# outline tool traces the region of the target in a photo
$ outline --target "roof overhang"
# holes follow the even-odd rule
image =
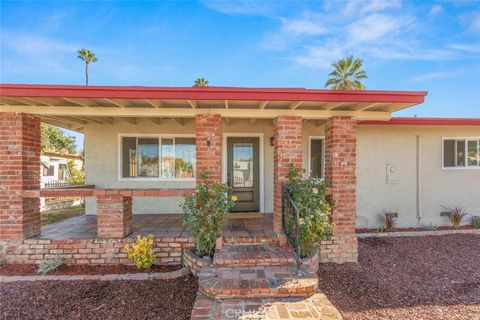
[[[480,118],[428,118],[406,117],[396,117],[386,121],[379,121],[373,120],[367,121],[363,121],[358,124],[363,125],[405,125],[438,126],[443,126],[447,125],[456,126],[480,126]]]
[[[75,123],[78,128],[90,122],[113,122],[115,118],[127,119],[144,118],[154,119],[169,118],[191,118],[200,113],[217,113],[228,119],[239,118],[271,119],[283,115],[293,115],[312,120],[321,120],[337,115],[353,116],[359,120],[372,120],[385,121],[389,119],[392,112],[422,103],[427,93],[422,91],[379,91],[375,90],[349,91],[291,88],[249,88],[227,87],[151,87],[44,85],[0,84],[0,112],[22,112],[40,115],[44,121],[57,125],[61,124]]]

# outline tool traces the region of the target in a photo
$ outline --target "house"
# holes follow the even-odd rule
[[[69,161],[73,161],[74,166],[79,170],[83,170],[83,161],[80,155],[76,154],[63,154],[55,152],[43,152],[41,156],[40,179],[40,188],[44,188],[63,187],[72,185],[71,180],[71,173],[68,165]],[[40,206],[42,211],[53,208],[62,208],[80,204],[81,200],[80,198],[41,198]]]
[[[278,235],[282,233],[282,185],[291,167],[304,168],[311,174],[330,181],[332,198],[336,206],[333,214],[334,234],[326,249],[330,254],[323,256],[324,261],[344,262],[357,260],[356,228],[377,228],[377,216],[385,210],[398,214],[398,226],[409,227],[432,224],[448,225],[448,218],[441,216],[442,206],[462,205],[470,214],[480,215],[480,119],[391,118],[393,112],[423,103],[427,93],[414,91],[341,91],[295,88],[173,87],[120,87],[2,84],[0,88],[0,138],[2,151],[0,155],[0,176],[4,187],[0,189],[0,238],[6,240],[16,239],[32,245],[47,237],[41,235],[38,218],[38,196],[86,196],[86,218],[96,217],[94,238],[125,239],[138,232],[172,224],[172,217],[182,212],[179,206],[182,196],[189,193],[200,180],[228,182],[239,199],[233,210],[253,215],[259,212],[272,219],[261,225]],[[39,121],[85,133],[85,166],[87,187],[73,189],[40,189],[37,170],[40,159]],[[89,262],[122,261],[122,257],[111,255],[73,258],[83,263]],[[172,235],[182,228],[164,231],[164,241],[189,241]],[[179,257],[166,254],[165,263],[177,261]]]

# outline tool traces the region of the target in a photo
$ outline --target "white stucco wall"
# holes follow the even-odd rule
[[[122,121],[111,125],[91,124],[85,128],[85,157],[86,183],[102,188],[194,188],[194,182],[184,181],[146,181],[134,180],[126,181],[119,179],[118,173],[119,161],[119,134],[194,134],[195,130],[193,119],[189,119],[183,126],[172,120],[166,120],[159,125],[146,120],[141,120],[135,125]],[[222,133],[227,136],[243,133],[248,134],[259,134],[263,136],[263,180],[264,184],[263,199],[263,212],[273,212],[273,148],[270,144],[270,139],[273,135],[273,124],[271,120],[257,120],[252,126],[248,120],[233,119],[228,125],[223,122]],[[181,198],[148,198],[133,198],[133,210],[134,214],[181,213],[179,206]],[[308,162],[308,136],[323,136],[324,132],[323,126],[318,127],[308,122],[304,128],[304,167],[307,168]],[[95,214],[95,198],[87,198],[86,203],[86,214]]]
[[[480,128],[471,126],[382,126],[360,125],[358,140],[357,179],[357,226],[374,228],[379,226],[377,216],[385,209],[398,212],[398,227],[409,227],[432,224],[439,225],[449,225],[448,219],[439,215],[442,210],[441,205],[451,206],[460,205],[466,208],[469,213],[480,215],[480,170],[442,170],[442,137],[463,137],[480,136]],[[135,125],[121,121],[111,125],[88,125],[85,131],[86,183],[95,185],[102,188],[193,188],[195,183],[191,181],[121,181],[118,176],[119,156],[119,134],[194,134],[194,123],[192,118],[182,126],[173,120],[164,120],[160,126],[147,120],[141,120]],[[263,136],[263,180],[264,184],[263,201],[263,212],[273,212],[273,148],[270,144],[270,139],[273,135],[273,125],[271,120],[257,120],[253,126],[248,120],[237,119],[223,125],[223,134],[227,135],[243,133],[250,134],[259,134]],[[134,214],[180,213],[180,198],[134,198]],[[421,158],[421,221],[417,224],[416,171],[416,136],[421,136],[422,141]],[[304,168],[308,169],[308,143],[311,136],[319,137],[324,135],[324,127],[307,121],[304,126]],[[386,163],[395,163],[399,169],[399,182],[391,185],[386,182]],[[87,214],[95,214],[95,199],[87,199]]]
[[[449,225],[448,217],[440,217],[440,212],[444,210],[441,205],[452,207],[458,205],[462,206],[471,214],[480,215],[480,169],[454,169],[446,170],[442,169],[442,137],[467,137],[480,136],[480,128],[472,126],[364,126],[360,125],[358,141],[357,190],[357,227],[365,227],[374,228],[380,226],[377,217],[384,209],[398,213],[397,227],[410,227],[433,224],[438,226]],[[421,220],[417,220],[417,176],[416,164],[417,160],[416,142],[417,136],[421,136],[420,185],[420,204]],[[387,183],[386,174],[386,167],[388,163],[395,163],[399,170],[399,182],[392,184]]]

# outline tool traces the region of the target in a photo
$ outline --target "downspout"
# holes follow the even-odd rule
[[[422,191],[421,169],[421,164],[422,156],[421,158],[422,148],[422,138],[419,134],[416,137],[416,208],[417,222],[419,225],[422,218],[422,196],[421,189]]]

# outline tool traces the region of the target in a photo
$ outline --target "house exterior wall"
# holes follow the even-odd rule
[[[163,181],[159,180],[153,181],[119,179],[118,173],[119,161],[119,134],[195,134],[195,123],[191,120],[186,122],[183,126],[172,120],[166,120],[159,125],[147,120],[141,120],[136,125],[126,122],[119,122],[112,125],[108,124],[90,124],[85,129],[85,161],[86,183],[102,188],[195,188],[195,180],[189,181]],[[263,204],[264,212],[273,212],[273,147],[270,143],[270,138],[274,136],[272,120],[257,120],[253,125],[247,120],[231,120],[229,124],[222,122],[222,135],[253,134],[263,135],[263,159],[264,163],[263,176],[264,187],[263,196]],[[133,197],[133,214],[181,213],[180,202],[182,197],[160,198],[143,197],[139,198]],[[316,126],[310,123],[305,123],[303,141],[303,165],[306,169],[308,165],[308,144],[310,136],[324,136],[324,126]],[[94,198],[86,198],[86,214],[96,214],[96,202]]]
[[[358,134],[357,197],[357,227],[364,228],[376,228],[380,225],[377,219],[378,215],[383,209],[398,212],[397,227],[413,227],[433,224],[439,226],[450,225],[447,217],[441,217],[440,212],[445,211],[441,206],[451,206],[461,205],[471,214],[480,216],[480,169],[442,169],[442,137],[471,137],[480,136],[480,127],[470,126],[383,126],[359,125]],[[417,217],[417,141],[417,136],[421,136],[420,161],[420,210],[422,218],[418,224]],[[396,164],[398,168],[398,183],[387,184],[386,173],[386,167],[388,163]],[[470,223],[470,216],[463,223]]]
[[[419,225],[449,225],[448,219],[440,216],[440,212],[444,211],[441,205],[449,206],[462,205],[471,214],[480,215],[480,199],[477,195],[480,191],[480,170],[442,170],[442,137],[463,137],[480,136],[480,128],[473,126],[420,126],[358,125],[357,158],[357,227],[375,228],[379,226],[377,216],[384,209],[398,212],[397,226],[402,227],[417,227],[416,166],[416,144],[417,136],[421,136],[421,210],[422,218]],[[117,122],[112,125],[91,124],[85,129],[86,159],[86,183],[95,185],[101,188],[194,188],[195,181],[160,181],[118,180],[119,134],[195,134],[195,124],[193,120],[187,121],[183,126],[172,120],[165,120],[159,125],[147,120],[139,120],[136,126],[126,122]],[[258,134],[263,136],[263,204],[264,212],[273,212],[273,147],[270,143],[270,138],[274,136],[272,120],[257,120],[253,125],[247,120],[236,119],[227,124],[222,122],[222,135]],[[161,198],[133,197],[133,214],[181,213],[180,202],[182,197]],[[324,125],[317,125],[313,122],[305,122],[303,136],[303,168],[308,169],[309,149],[308,145],[311,137],[325,137]],[[386,163],[395,163],[399,169],[399,183],[386,184]],[[86,198],[87,214],[95,214],[96,198]]]

